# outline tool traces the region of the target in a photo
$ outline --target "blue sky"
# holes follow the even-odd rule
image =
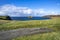
[[[10,16],[38,16],[49,15],[53,15],[57,14],[55,15],[60,14],[60,0],[0,0],[0,15],[7,15],[8,14]]]

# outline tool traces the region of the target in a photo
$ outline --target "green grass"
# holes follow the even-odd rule
[[[6,20],[11,17],[7,16],[0,16],[0,20]]]
[[[51,33],[37,34],[28,36],[19,37],[11,40],[60,40],[60,32],[53,32]]]
[[[12,20],[14,21],[10,20],[0,20],[0,30],[10,30],[20,28],[36,28],[45,27],[49,28],[53,28],[57,29],[55,30],[60,29],[60,18],[52,18],[54,19],[42,20],[32,20],[22,21],[18,21]]]
[[[53,29],[56,30],[55,32],[51,32],[52,33],[34,34],[34,35],[29,35],[29,36],[16,37],[18,38],[12,39],[12,40],[60,40],[60,31],[59,31],[60,30],[60,18],[54,18],[49,20],[40,20],[40,21],[33,21],[33,22],[38,22],[35,24],[36,26],[33,26],[34,27],[38,26],[36,25],[38,23],[39,26],[38,27],[48,27],[48,28],[51,28]],[[31,23],[31,24],[34,24],[34,23]],[[39,22],[41,22],[39,23]],[[40,25],[39,24],[40,24]]]
[[[26,36],[24,36],[13,39],[11,40],[60,40],[60,30],[59,32],[60,28],[60,18],[52,18],[54,19],[44,20],[32,20],[22,21],[18,21],[6,20],[0,20],[0,30],[9,30],[21,28],[37,28],[44,27],[51,28],[55,30],[56,30],[56,32],[46,33],[41,34],[37,34]]]

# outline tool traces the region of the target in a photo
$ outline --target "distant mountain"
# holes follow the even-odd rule
[[[47,15],[42,17],[47,18],[57,17],[60,17],[60,15]]]

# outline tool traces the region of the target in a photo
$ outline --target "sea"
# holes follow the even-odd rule
[[[25,17],[11,17],[11,20],[44,20],[49,19],[51,18],[47,18],[39,17],[31,17],[33,18]]]

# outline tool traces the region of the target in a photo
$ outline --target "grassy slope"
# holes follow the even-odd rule
[[[12,19],[8,16],[0,16],[0,20],[10,20]]]
[[[51,28],[57,29],[57,31],[55,32],[47,33],[39,34],[35,34],[33,35],[20,37],[13,39],[11,40],[60,40],[60,31],[58,31],[60,28],[60,18],[55,18],[51,20],[49,20],[41,21],[43,25],[42,26],[44,26],[44,25]],[[40,26],[40,27],[41,27],[41,26]]]
[[[19,37],[11,40],[60,40],[60,32],[53,32],[51,33],[37,34],[28,36]]]
[[[52,28],[58,30],[60,29],[60,18],[52,18],[54,19],[44,20],[33,20],[21,21],[14,21],[4,20],[0,20],[0,30],[7,30],[20,28],[28,28],[41,27],[45,27]],[[60,32],[51,32],[53,33],[49,33],[39,34],[33,35],[20,37],[13,39],[14,40],[60,40]]]
[[[44,20],[33,20],[21,21],[14,21],[4,20],[0,20],[0,30],[7,30],[20,28],[28,28],[41,27],[45,27],[54,28],[58,28],[59,30],[60,26],[60,18],[52,18],[54,19]]]

